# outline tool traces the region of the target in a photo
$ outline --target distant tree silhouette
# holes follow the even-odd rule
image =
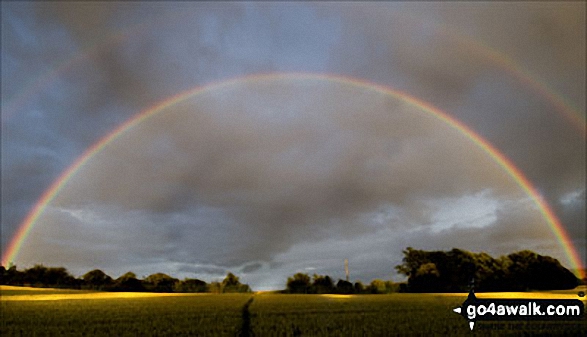
[[[25,270],[24,272],[20,273],[16,271],[16,267],[10,269],[4,273],[10,281],[10,284],[16,284],[40,287],[74,288],[79,288],[80,283],[76,278],[69,274],[65,268],[61,267],[53,267],[49,268],[42,265],[43,264],[38,264],[33,267]]]
[[[357,294],[361,294],[365,292],[365,288],[362,282],[360,281],[356,281],[354,285],[354,293]]]
[[[579,285],[578,279],[567,269],[562,266],[558,260],[548,256],[543,256],[527,250],[507,255],[512,262],[509,266],[509,278],[512,283],[516,283],[520,285],[520,290],[527,290],[572,289]]]
[[[139,291],[162,292],[212,292],[216,293],[229,292],[252,292],[248,284],[242,284],[237,276],[229,272],[223,282],[213,282],[209,284],[201,280],[195,279],[186,279],[182,281],[163,273],[157,273],[150,275],[143,280],[137,279],[136,273],[128,272],[114,280],[100,269],[91,270],[78,279],[69,274],[64,267],[48,267],[38,264],[33,267],[20,272],[13,264],[7,270],[4,266],[0,266],[0,285],[10,285],[42,287],[56,287],[78,289],[82,288],[105,291],[125,291],[134,292]]]
[[[45,273],[47,269],[46,267],[40,264],[36,264],[31,268],[24,270],[22,279],[24,284],[31,286],[41,287],[45,286],[44,281]]]
[[[386,281],[379,279],[374,279],[364,290],[365,293],[376,294],[385,294],[390,293],[399,292],[400,284],[395,283],[390,280]]]
[[[385,291],[385,283],[383,280],[377,279],[373,279],[367,288],[367,292],[370,293],[375,294],[384,293]]]
[[[249,286],[245,284],[241,284],[238,277],[233,274],[229,272],[221,284],[222,292],[225,293],[242,293],[249,292],[251,291]]]
[[[143,285],[147,291],[160,292],[173,292],[174,287],[175,283],[179,282],[179,280],[168,275],[163,273],[156,273],[151,275],[150,275],[143,281]]]
[[[131,292],[135,292],[146,291],[141,281],[137,279],[135,274],[132,272],[128,272],[116,279],[113,284],[109,290],[114,291]]]
[[[334,284],[332,280],[328,275],[324,276],[322,275],[314,274],[313,277],[313,282],[311,288],[311,293],[322,294],[327,294],[334,293],[335,288]]]
[[[379,294],[397,292],[400,285],[396,284],[391,281],[373,280],[369,286],[365,287],[362,282],[358,281],[353,283],[340,279],[334,284],[331,277],[327,275],[314,274],[312,278],[312,282],[310,282],[310,277],[304,273],[296,273],[293,277],[289,277],[287,281],[286,288],[283,292],[287,293],[308,294]]]
[[[222,293],[222,285],[220,282],[214,281],[210,283],[207,288],[207,291],[211,293]]]
[[[238,287],[240,284],[239,278],[232,273],[230,272],[228,272],[226,276],[222,282],[221,281],[222,287],[225,290],[232,288]]]
[[[435,263],[429,262],[421,265],[418,269],[412,283],[410,284],[415,291],[423,291],[436,292],[442,290],[440,282],[440,274],[437,268]]]
[[[17,270],[15,265],[11,265],[8,269],[3,266],[0,267],[0,284],[5,285],[22,285],[22,274],[21,272]]]
[[[98,290],[102,290],[112,285],[113,279],[109,276],[99,269],[94,270],[90,271],[83,275],[82,278],[87,288]]]
[[[337,293],[342,294],[353,294],[354,292],[354,287],[352,283],[348,281],[340,279],[337,283],[336,285]]]
[[[310,293],[310,285],[311,287],[310,277],[308,274],[302,273],[296,273],[293,277],[289,277],[287,281],[286,287],[286,291],[290,293],[294,293],[305,294]]]
[[[66,268],[60,267],[51,267],[46,269],[44,277],[44,285],[49,287],[68,288],[79,288],[81,282],[71,275],[69,273]]]
[[[173,290],[176,292],[186,292],[201,293],[206,292],[208,291],[207,287],[209,287],[207,283],[201,280],[197,279],[186,279],[184,280],[176,283]]]

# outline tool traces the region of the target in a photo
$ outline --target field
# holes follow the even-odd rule
[[[170,336],[183,335],[206,336],[342,336],[439,335],[471,335],[465,320],[451,311],[461,304],[466,295],[462,294],[325,295],[286,295],[269,293],[247,294],[171,294],[82,292],[73,290],[39,289],[14,287],[0,287],[2,324],[0,330],[1,336],[52,336],[107,335],[128,336],[147,335]],[[478,323],[474,330],[475,335],[502,335],[506,332],[522,335],[551,332],[569,335],[587,335],[587,320],[578,323],[544,322]],[[540,297],[576,298],[576,291],[553,293],[525,293],[525,298]],[[478,297],[503,297],[504,294],[478,294]]]

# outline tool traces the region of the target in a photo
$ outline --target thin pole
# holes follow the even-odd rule
[[[345,259],[344,262],[345,268],[346,280],[348,283],[349,279],[349,274],[348,259]]]

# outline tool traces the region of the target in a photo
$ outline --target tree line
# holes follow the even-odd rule
[[[298,273],[288,279],[285,293],[331,294],[368,294],[402,292],[466,292],[472,289],[476,291],[487,292],[573,289],[579,285],[587,283],[585,279],[581,280],[554,258],[526,250],[495,258],[486,253],[475,253],[455,248],[450,251],[429,251],[419,250],[409,247],[404,250],[402,264],[395,267],[398,272],[408,277],[407,282],[395,283],[391,281],[373,280],[368,286],[364,286],[360,281],[353,283],[341,279],[335,284],[330,276],[315,275],[311,279],[308,274]]]
[[[7,269],[0,265],[0,284],[5,285],[60,288],[109,291],[140,292],[179,292],[202,293],[208,292],[213,293],[242,293],[251,292],[251,288],[246,284],[242,284],[237,276],[230,272],[226,276],[221,282],[215,281],[210,283],[197,279],[188,278],[180,280],[163,273],[156,273],[139,280],[134,272],[128,272],[119,277],[114,279],[101,270],[97,269],[88,272],[79,278],[73,277],[64,267],[46,267],[42,265],[37,265],[23,271],[18,271],[15,265]]]
[[[311,294],[383,294],[396,292],[400,291],[402,284],[387,280],[375,279],[368,285],[364,285],[360,280],[354,283],[340,279],[335,284],[331,277],[327,275],[322,275],[314,274],[311,278],[308,274],[302,273],[297,273],[287,279],[286,288],[282,293]]]
[[[473,288],[477,291],[516,291],[573,289],[586,281],[579,279],[556,259],[526,250],[495,258],[485,253],[475,253],[455,248],[449,251],[429,251],[419,250],[409,247],[404,250],[402,264],[395,267],[398,272],[407,276],[407,282],[395,283],[390,280],[375,279],[365,286],[360,280],[352,283],[347,280],[338,280],[335,284],[334,279],[327,275],[297,273],[287,279],[283,293],[314,294],[380,294],[398,292],[465,292]],[[22,271],[18,271],[15,266],[5,267],[0,265],[0,284],[25,286],[82,289],[108,291],[186,292],[234,293],[251,292],[251,288],[246,284],[242,284],[237,276],[229,272],[222,282],[215,281],[210,283],[197,279],[188,278],[181,280],[162,273],[156,273],[139,280],[134,273],[128,272],[115,280],[99,269],[92,270],[79,278],[73,276],[63,267],[46,267],[40,264]]]
[[[429,251],[419,250],[408,247],[404,252],[403,263],[396,266],[396,270],[408,277],[407,284],[405,290],[409,292],[463,292],[473,288],[477,291],[515,291],[572,289],[585,282],[579,279],[570,271],[561,265],[559,261],[549,256],[543,256],[529,250],[525,250],[494,258],[486,253],[475,253],[455,248],[449,251]]]

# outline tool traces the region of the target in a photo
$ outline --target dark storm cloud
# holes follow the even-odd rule
[[[188,271],[198,274],[209,274],[222,275],[226,273],[225,269],[220,267],[206,266],[199,266],[199,267],[192,268],[192,269]],[[189,270],[185,270],[183,271],[187,271]]]
[[[251,263],[253,264],[248,264],[243,267],[241,271],[244,273],[251,273],[257,271],[263,267],[263,264],[259,263]]]
[[[367,4],[355,4],[358,15],[347,11],[343,34],[354,37],[347,40],[358,44],[370,51],[359,55],[361,49],[344,43],[339,47],[342,69],[355,69],[359,65],[357,73],[366,73],[425,99],[462,119],[508,154],[526,171],[532,169],[536,158],[548,162],[543,166],[556,165],[557,172],[576,169],[583,161],[575,159],[577,155],[584,156],[584,147],[578,135],[568,132],[569,123],[540,92],[515,78],[511,72],[526,69],[543,71],[554,89],[562,90],[571,97],[578,98],[573,101],[579,108],[579,114],[584,115],[584,49],[584,17],[583,12],[555,4],[535,6],[528,8],[519,5],[493,6],[489,4],[434,4],[430,5],[416,4],[405,16],[403,12],[388,12]],[[535,29],[535,21],[545,17],[556,22],[555,28],[564,39],[556,39],[557,49],[551,43],[540,42],[544,39]],[[501,52],[520,64],[515,70],[501,68],[502,64],[495,62],[495,55]],[[553,180],[551,172],[531,173],[531,178],[542,183]],[[559,50],[565,51],[565,71],[560,69]],[[348,50],[357,52],[356,57],[341,56]],[[574,88],[556,87],[560,84],[577,83]],[[551,60],[546,66],[538,65],[546,60]],[[503,24],[496,29],[496,19]],[[552,14],[554,7],[558,9],[556,14]],[[557,159],[551,157],[558,153]]]
[[[83,150],[133,114],[168,96],[192,87],[221,79],[250,73],[272,71],[277,52],[283,56],[306,55],[299,45],[305,43],[300,34],[292,34],[299,42],[284,44],[279,36],[272,37],[268,45],[260,44],[261,49],[251,48],[251,44],[264,40],[272,27],[267,25],[267,18],[259,23],[257,8],[247,9],[247,13],[256,20],[244,18],[245,4],[222,6],[206,4],[185,8],[185,4],[162,6],[156,4],[38,3],[19,4],[13,3],[3,6],[3,21],[6,27],[3,42],[3,99],[9,99],[9,111],[3,110],[3,119],[22,117],[19,121],[24,127],[36,123],[41,132],[3,125],[3,143],[5,147],[21,147],[16,137],[28,138],[27,142],[35,142],[31,150],[38,151],[48,146],[61,158],[54,171],[48,172],[47,164],[35,165],[24,150],[14,157],[43,170],[46,177],[25,197],[26,203],[21,209],[29,208],[43,191]],[[21,213],[6,219],[5,238],[10,236],[16,225],[26,214]],[[33,109],[49,122],[34,121],[24,114]],[[37,138],[42,134],[66,139],[57,145],[55,141]],[[277,12],[272,15],[284,19],[296,15],[295,11],[287,15]],[[302,25],[308,29],[315,29],[315,22],[307,22]],[[59,73],[48,76],[48,69],[60,69]],[[25,184],[25,179],[15,179],[15,184]],[[299,59],[309,65],[313,64],[311,59]],[[35,87],[35,81],[44,80],[39,87]],[[26,181],[37,180],[35,176],[30,176]],[[294,48],[289,52],[281,51],[285,48]],[[324,46],[320,40],[313,44]],[[263,31],[267,34],[258,36]]]
[[[354,75],[364,74],[423,98],[465,122],[505,153],[538,188],[551,205],[557,205],[560,197],[585,184],[585,142],[559,107],[540,90],[545,90],[555,97],[561,92],[578,109],[565,112],[585,117],[585,5],[542,3],[536,6],[524,6],[520,4],[506,4],[502,7],[487,3],[447,4],[437,3],[395,7],[395,12],[382,10],[380,6],[353,3],[354,12],[344,10],[343,29],[345,36],[356,36],[346,40],[370,51],[363,53],[349,44],[340,44],[339,62]],[[572,232],[585,230],[585,219],[567,218],[566,212],[556,212]],[[343,54],[347,50],[356,51],[355,58]],[[511,63],[503,64],[502,57],[510,58]]]
[[[387,225],[400,229],[415,223],[431,222],[434,211],[430,204],[434,199],[456,197],[490,189],[497,194],[508,194],[518,190],[509,183],[504,183],[505,173],[478,148],[432,116],[395,98],[354,86],[316,80],[273,79],[255,82],[242,82],[188,99],[158,113],[122,135],[95,156],[76,175],[53,202],[61,211],[40,219],[39,236],[31,237],[36,247],[43,247],[45,240],[59,240],[62,230],[91,242],[112,244],[110,230],[118,232],[118,241],[132,238],[133,244],[125,246],[133,256],[166,256],[174,261],[206,263],[234,267],[253,261],[270,261],[276,255],[305,242],[316,243],[326,239],[347,239],[372,233]],[[76,230],[64,221],[64,217],[80,223]],[[22,257],[31,260],[41,258],[32,251]],[[113,258],[120,255],[105,250],[104,255]]]
[[[44,190],[88,147],[125,120],[171,95],[196,86],[249,74],[282,71],[323,72],[354,76],[392,86],[443,109],[485,137],[514,162],[546,198],[573,238],[585,237],[585,142],[535,83],[542,82],[585,113],[585,3],[496,4],[484,3],[133,3],[2,2],[2,241],[3,247]],[[563,258],[551,232],[533,230],[539,221],[536,210],[519,205],[520,190],[483,154],[452,132],[441,133],[437,123],[416,117],[389,116],[381,111],[398,109],[397,102],[382,102],[364,93],[327,88],[278,88],[210,94],[204,106],[183,105],[152,123],[144,123],[87,163],[43,217],[46,225],[31,233],[30,241],[45,249],[47,260],[81,270],[94,265],[122,273],[133,269],[140,274],[168,270],[214,275],[228,269],[250,271],[249,280],[273,285],[293,269],[311,268],[336,273],[341,255],[360,256],[357,274],[377,278],[383,258],[374,262],[372,255],[385,255],[399,263],[401,248],[472,248],[504,253],[517,247],[537,247]],[[470,228],[455,219],[445,210],[446,200],[471,200],[488,190],[486,205],[495,200],[511,200],[516,210],[499,203],[493,211],[471,202],[471,214],[489,214],[479,220],[464,218],[483,228]],[[361,251],[388,228],[398,230],[400,238],[384,239]],[[32,249],[20,255],[23,263],[40,262]],[[506,65],[495,57],[501,55],[513,61]],[[364,112],[366,104],[379,108]],[[585,241],[574,241],[584,251]],[[62,64],[59,73],[47,75]],[[347,251],[338,247],[346,240]]]

